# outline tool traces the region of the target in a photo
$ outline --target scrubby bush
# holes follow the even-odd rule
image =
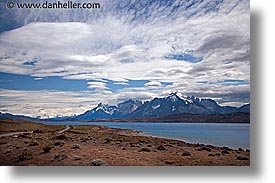
[[[42,133],[42,130],[38,129],[37,129],[32,132],[34,133]]]
[[[39,143],[35,141],[31,141],[29,144],[29,146],[37,146],[38,144]]]
[[[61,146],[61,148],[64,144],[64,141],[56,141],[54,144],[54,146]]]
[[[44,153],[46,153],[50,152],[53,147],[52,145],[48,145],[44,147],[43,148]]]
[[[19,161],[29,160],[33,158],[33,156],[31,152],[27,151],[23,152],[20,156],[19,154]]]

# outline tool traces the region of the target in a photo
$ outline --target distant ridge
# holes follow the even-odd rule
[[[153,98],[152,100],[143,102],[138,100],[131,99],[120,103],[117,106],[100,103],[95,107],[90,110],[88,110],[82,114],[73,116],[60,117],[44,119],[27,117],[22,115],[15,115],[7,113],[0,113],[0,119],[12,119],[38,121],[66,121],[74,121],[78,120],[83,121],[107,121],[105,120],[114,121],[164,121],[175,122],[183,120],[193,122],[210,122],[209,118],[214,122],[218,120],[224,120],[222,122],[230,122],[238,120],[244,122],[249,122],[250,104],[246,104],[240,107],[224,106],[220,106],[214,99],[197,98],[193,96],[179,97],[176,93],[172,93],[167,96],[160,98]]]
[[[172,93],[167,96],[160,98],[155,98],[149,101],[142,102],[138,100],[130,100],[120,103],[116,106],[112,106],[105,104],[99,103],[96,107],[81,114],[75,117],[75,119],[80,120],[110,119],[121,118],[134,118],[151,117],[166,116],[180,114],[198,114],[202,115],[215,114],[222,114],[239,113],[237,112],[246,113],[250,113],[250,104],[247,104],[239,108],[235,107],[227,106],[221,106],[215,101],[211,99],[205,99],[197,98],[193,96],[189,96],[181,98],[176,93]]]
[[[25,120],[29,121],[32,120],[30,121],[36,120],[38,119],[34,118],[22,115],[15,115],[8,113],[4,113],[0,112],[0,119],[8,119],[21,120]]]
[[[170,115],[166,116],[155,116],[136,118],[130,118],[110,119],[98,119],[88,121],[90,122],[163,122],[168,123],[166,122],[177,123],[250,123],[250,114],[246,113],[240,113],[220,114],[209,114],[205,115],[201,114],[187,114],[183,113],[183,114]]]

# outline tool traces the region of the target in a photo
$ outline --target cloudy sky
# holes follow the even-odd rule
[[[45,117],[49,116],[78,114],[92,108],[99,102],[114,104],[131,98],[135,99],[146,100],[167,95],[171,92],[179,91],[180,95],[212,98],[222,105],[240,106],[249,102],[250,88],[250,19],[249,0],[150,0],[146,1],[136,0],[96,0],[102,4],[100,9],[79,10],[11,9],[5,9],[5,1],[0,1],[0,111],[24,115]]]

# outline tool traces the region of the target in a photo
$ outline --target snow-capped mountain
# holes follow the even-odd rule
[[[138,100],[133,100],[131,99],[129,100],[118,104],[118,110],[116,111],[117,115],[122,116],[122,117],[129,114],[133,112],[139,107],[142,105],[142,102]]]
[[[172,93],[166,97],[160,98],[155,98],[149,101],[145,101],[143,104],[141,101],[131,99],[127,101],[120,103],[116,106],[108,106],[110,105],[100,103],[98,106],[80,115],[76,116],[76,119],[81,120],[105,119],[118,118],[136,118],[150,116],[163,116],[186,113],[191,114],[227,114],[231,113],[240,112],[249,113],[249,105],[246,105],[239,108],[235,107],[227,106],[221,106],[215,101],[211,99],[205,99],[197,98],[193,96],[189,96],[181,98],[176,93]]]
[[[117,117],[116,115],[115,117],[115,112],[117,111],[117,107],[115,106],[110,106],[107,104],[105,104],[99,103],[98,106],[97,106],[91,110],[89,110],[84,113],[80,115],[76,116],[76,119],[82,120],[99,119],[107,119]]]
[[[180,98],[176,93],[172,93],[168,96],[163,98],[154,98],[153,100],[146,102],[140,107],[135,111],[127,116],[128,117],[135,117],[154,116],[158,116],[178,114],[184,113],[195,114],[224,114],[238,112],[238,108],[234,107],[227,107],[229,106],[224,107],[217,104],[214,100],[210,99],[202,99],[194,97],[195,96]]]
[[[46,120],[56,121],[69,120],[85,120],[104,119],[127,118],[135,118],[150,117],[154,116],[157,117],[174,115],[183,114],[195,114],[199,115],[220,114],[243,113],[250,113],[250,104],[246,104],[238,108],[230,106],[220,106],[215,100],[209,99],[204,99],[193,97],[195,96],[179,97],[176,93],[172,93],[166,97],[160,98],[155,98],[149,101],[144,102],[137,100],[133,100],[131,99],[124,102],[120,103],[116,106],[105,104],[100,103],[94,108],[85,112],[85,113],[75,116],[50,118]],[[39,119],[5,113],[0,113],[0,119],[24,119],[39,120]]]
[[[107,104],[105,104],[99,103],[98,106],[80,115],[76,116],[76,119],[82,120],[97,119],[102,119],[117,118],[121,118],[128,114],[133,112],[134,111],[140,106],[142,105],[142,102],[137,100],[134,100],[130,99],[130,100],[120,103],[116,106],[110,106]]]
[[[163,98],[154,98],[153,100],[149,101],[147,101],[135,111],[127,115],[127,117],[137,117],[152,116],[156,116],[167,115],[183,113],[184,109],[187,108],[189,103],[186,101],[185,101],[176,95],[176,93],[173,93],[168,96]]]

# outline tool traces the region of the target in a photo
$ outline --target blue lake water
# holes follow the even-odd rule
[[[82,125],[94,125],[105,126],[113,128],[117,128],[137,130],[143,132],[143,134],[154,136],[181,140],[192,143],[199,143],[208,144],[216,146],[225,146],[230,147],[235,149],[240,147],[244,149],[250,149],[250,124],[222,123],[173,123],[145,122],[106,122],[73,122],[67,121],[65,122],[43,122],[44,124],[51,125],[71,125],[75,126]]]

